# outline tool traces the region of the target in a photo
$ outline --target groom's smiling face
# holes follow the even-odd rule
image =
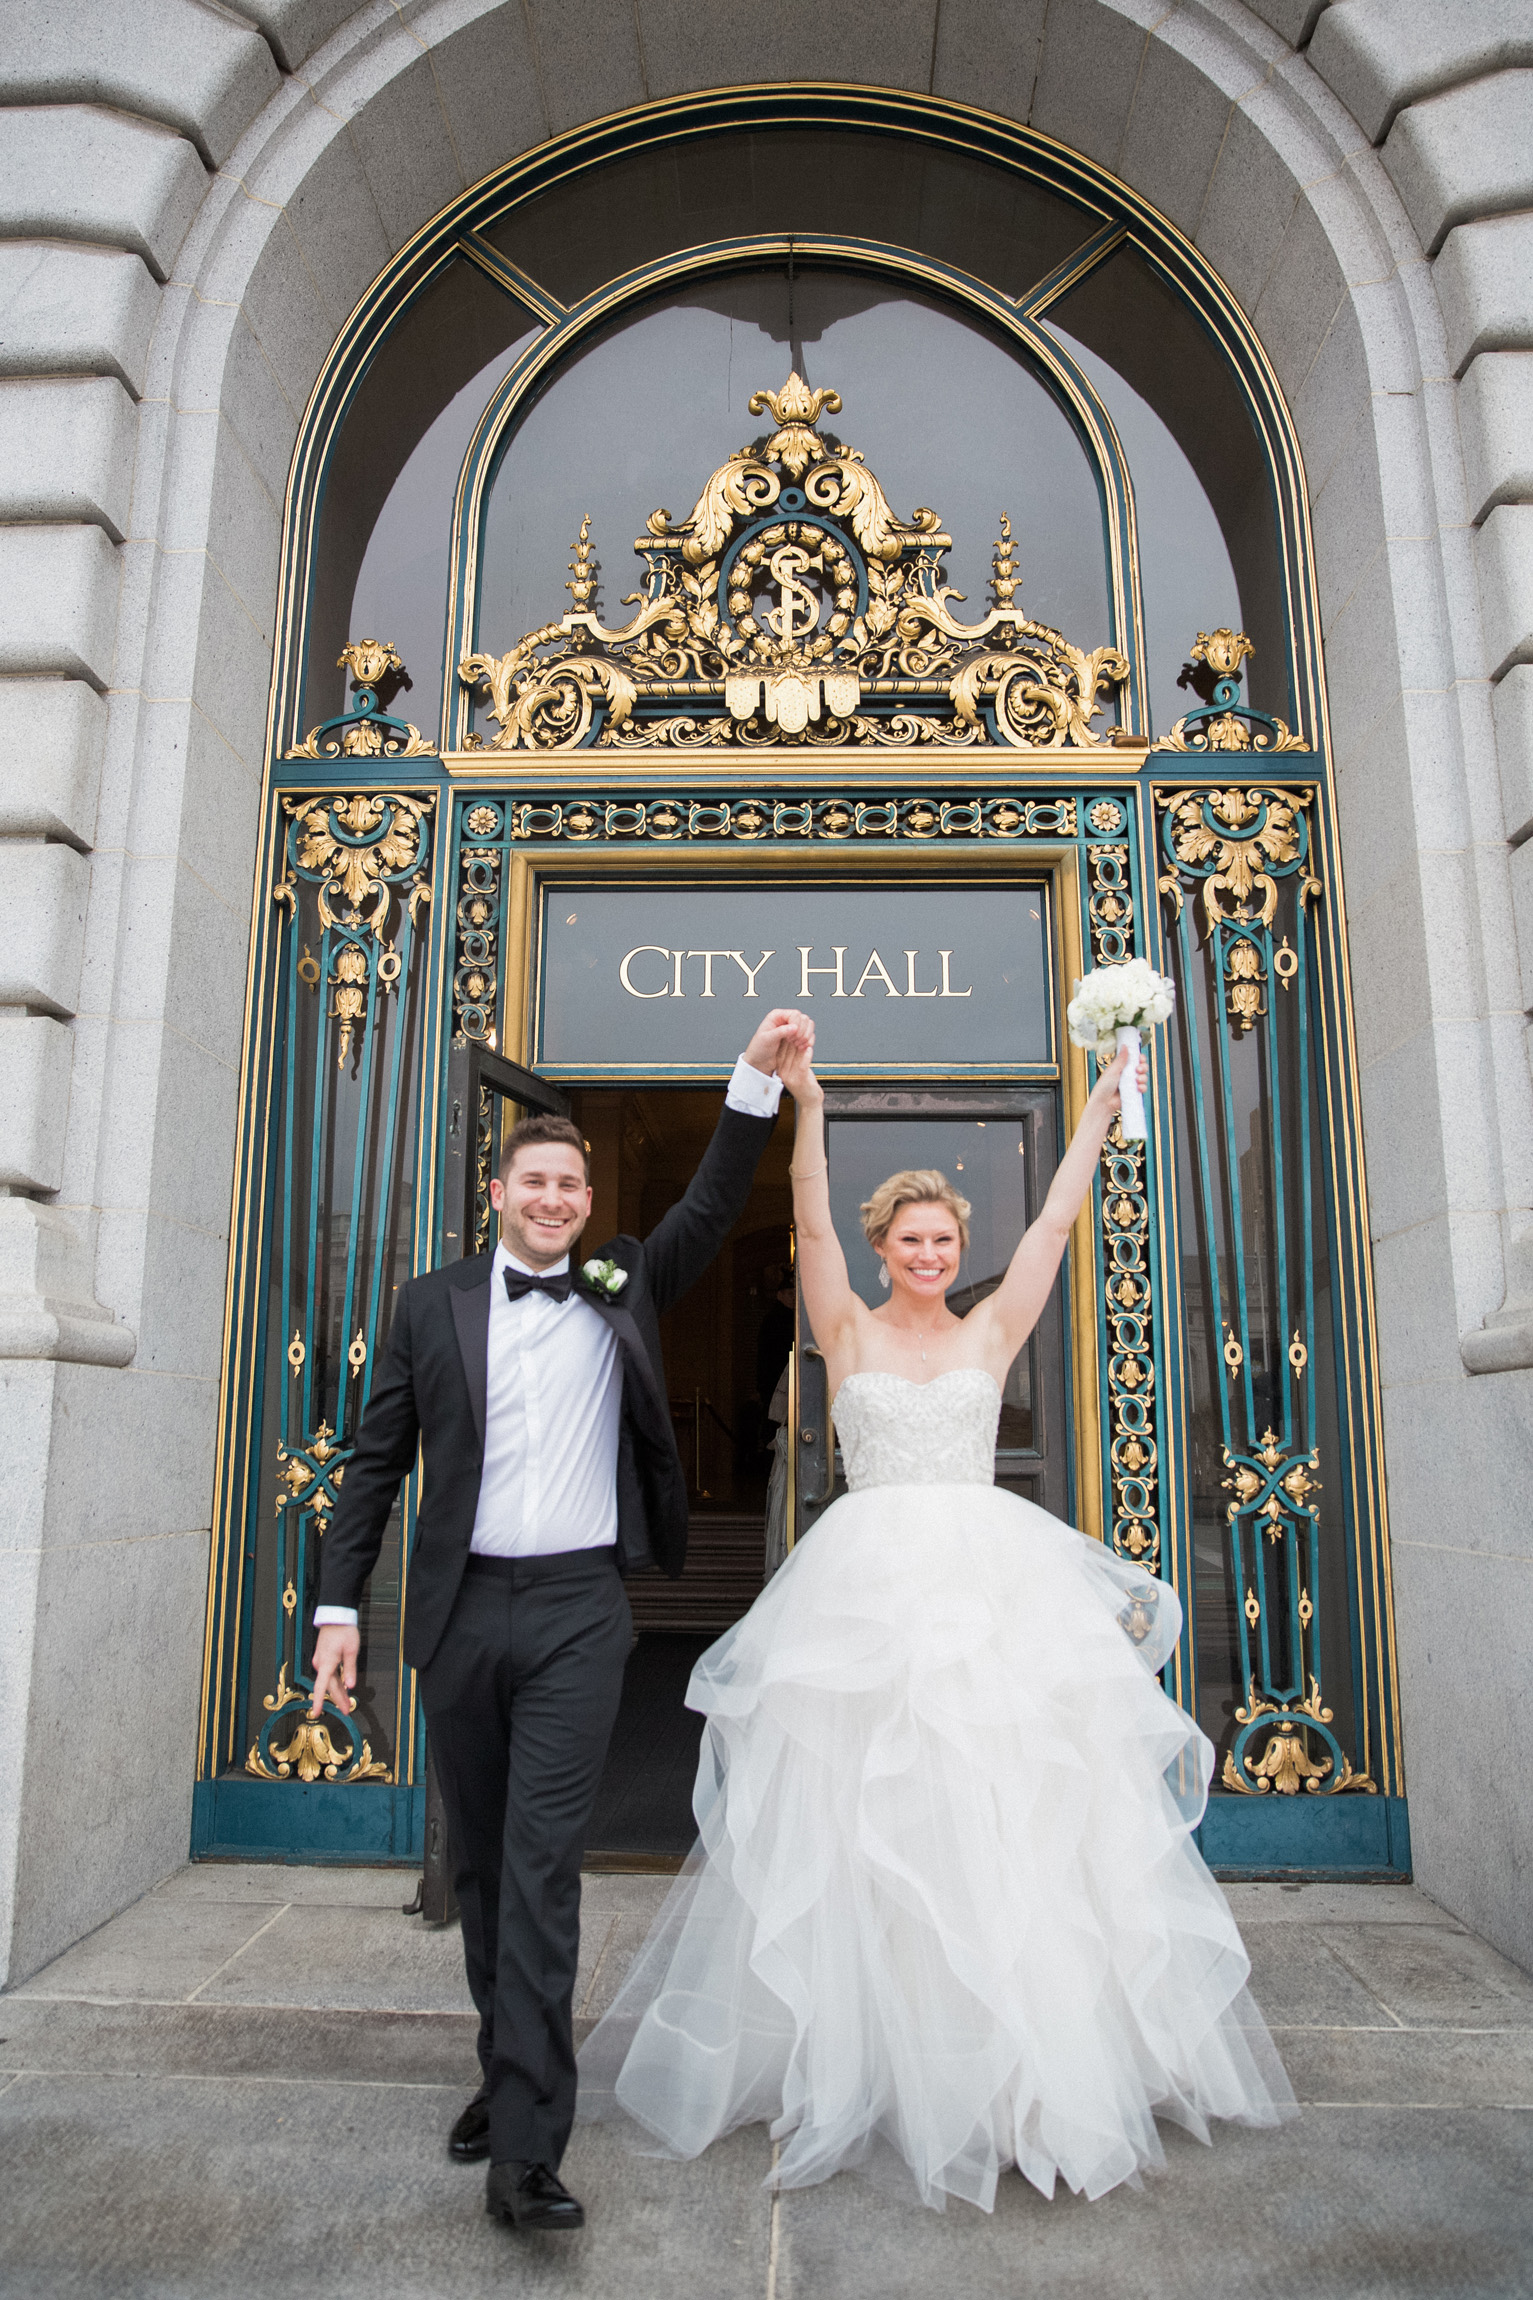
[[[552,1266],[572,1250],[590,1214],[592,1195],[581,1154],[571,1143],[530,1143],[519,1150],[503,1178],[490,1182],[490,1201],[500,1214],[501,1235],[510,1255],[535,1271]]]

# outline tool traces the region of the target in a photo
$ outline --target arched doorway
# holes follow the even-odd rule
[[[1109,178],[1038,138],[958,127],[937,108],[822,97],[674,110],[662,133],[540,155],[442,215],[365,298],[314,394],[290,501],[254,989],[198,1836],[201,1849],[409,1857],[420,1833],[421,1729],[398,1649],[411,1497],[369,1593],[362,1728],[302,1724],[309,1578],[398,1282],[468,1242],[445,1181],[455,1129],[482,1126],[453,1066],[490,1047],[575,1095],[589,1136],[613,1143],[613,1205],[651,1178],[623,1146],[727,1071],[724,979],[747,1001],[778,946],[801,965],[789,993],[864,1002],[832,1062],[848,1174],[879,1126],[1008,1129],[1042,1171],[1087,1080],[1058,1023],[1072,971],[1139,948],[1176,973],[1183,992],[1149,1146],[1116,1145],[1074,1247],[1051,1360],[1018,1374],[1016,1476],[1182,1589],[1191,1626],[1173,1681],[1223,1750],[1206,1848],[1224,1866],[1391,1870],[1406,1861],[1344,937],[1304,503],[1286,410],[1247,325],[1192,249]],[[829,1420],[813,1402],[793,1419],[799,1509],[834,1476]],[[691,1385],[697,1501],[708,1501],[703,1404],[731,1435],[749,1393],[707,1400]]]

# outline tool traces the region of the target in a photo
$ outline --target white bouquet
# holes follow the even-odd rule
[[[1137,1060],[1141,1029],[1169,1020],[1175,1005],[1175,985],[1171,979],[1157,974],[1143,958],[1097,967],[1076,983],[1076,993],[1066,1009],[1070,1041],[1095,1052],[1100,1063],[1110,1062],[1127,1045],[1135,1054],[1120,1082],[1123,1135],[1129,1139],[1144,1139],[1146,1131],[1143,1102],[1137,1083]]]

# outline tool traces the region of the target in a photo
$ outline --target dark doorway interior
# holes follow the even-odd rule
[[[712,1640],[704,1635],[652,1631],[639,1634],[627,1664],[622,1704],[590,1828],[589,1841],[594,1854],[677,1857],[688,1851],[696,1834],[690,1807],[703,1720],[684,1706],[686,1685],[693,1665]]]
[[[687,1567],[678,1581],[647,1573],[627,1583],[637,1635],[589,1840],[593,1853],[672,1857],[687,1852],[694,1836],[690,1803],[701,1721],[684,1707],[685,1684],[699,1653],[746,1612],[763,1583],[764,1512],[773,1432],[766,1410],[791,1342],[790,1246],[792,1117],[775,1129],[746,1209],[709,1270],[661,1322],[672,1417],[687,1478],[691,1525]],[[586,1236],[593,1246],[622,1231],[645,1237],[680,1197],[705,1150],[722,1106],[719,1091],[585,1089],[572,1093],[572,1114],[591,1147],[593,1210]]]

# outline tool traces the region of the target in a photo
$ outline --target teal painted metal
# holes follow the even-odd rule
[[[1393,1881],[1411,1875],[1411,1853],[1407,1803],[1403,1797],[1385,1796],[1316,1800],[1304,1796],[1256,1801],[1215,1795],[1196,1837],[1204,1858],[1223,1879],[1290,1877]]]
[[[309,1719],[311,1616],[319,1544],[336,1503],[387,1325],[390,1289],[427,1253],[432,1205],[427,1056],[437,1007],[430,906],[438,840],[438,760],[424,789],[402,790],[393,777],[410,731],[377,711],[375,692],[359,680],[354,711],[331,723],[315,746],[343,771],[344,785],[272,792],[257,948],[252,1123],[241,1172],[260,1200],[242,1285],[236,1285],[238,1390],[228,1403],[238,1440],[226,1450],[226,1515],[242,1534],[216,1594],[212,1672],[193,1851],[223,1853],[263,1838],[253,1815],[279,1811],[290,1787],[296,1835],[313,1852],[329,1811],[335,1842],[405,1859],[418,1826],[419,1719],[397,1646],[412,1497],[372,1585],[359,1713]],[[391,772],[385,784],[371,773],[380,758]]]
[[[1310,1016],[1314,977],[1308,901],[1321,887],[1310,871],[1310,825],[1289,794],[1256,788],[1191,791],[1164,804],[1162,836],[1169,877],[1176,888],[1175,972],[1185,991],[1178,1008],[1195,1078],[1217,1078],[1212,1110],[1201,1094],[1191,1096],[1199,1203],[1215,1331],[1230,1378],[1218,1387],[1232,1576],[1236,1599],[1243,1698],[1223,1775],[1226,1787],[1247,1795],[1293,1775],[1308,1793],[1334,1795],[1359,1785],[1325,1700],[1321,1610],[1321,1512],[1316,1400]],[[1258,1318],[1252,1243],[1242,1184],[1243,1151],[1237,1139],[1231,1037],[1259,1024],[1265,1044],[1264,1136],[1273,1174],[1272,1270],[1276,1314]],[[1183,876],[1204,889],[1214,1013],[1210,1048],[1202,1043],[1194,907],[1179,897]],[[1297,1097],[1298,1179],[1291,1198],[1285,1183],[1285,1101]],[[1293,996],[1297,1023],[1297,1059],[1287,1061],[1278,1043],[1277,996]],[[1295,945],[1274,935],[1281,885],[1298,889],[1287,914]],[[1302,1243],[1295,1289],[1290,1261],[1292,1203]],[[1214,1129],[1222,1132],[1222,1158],[1215,1156]]]
[[[581,797],[523,775],[514,787],[454,791],[433,762],[419,761],[421,801],[428,772],[437,783],[450,861],[436,890],[443,931],[436,944],[427,994],[441,1002],[430,1034],[438,1049],[433,1087],[443,1083],[450,1033],[489,1044],[506,1026],[500,1001],[510,863],[521,857],[534,873],[577,865],[593,849],[633,848],[682,868],[700,851],[737,848],[757,861],[767,843],[791,874],[793,857],[831,845],[858,859],[876,850],[932,863],[931,824],[947,822],[936,862],[952,870],[969,856],[1025,866],[1027,853],[1074,842],[1079,852],[1083,943],[1099,963],[1145,948],[1183,981],[1183,1013],[1197,1031],[1197,1001],[1188,988],[1200,964],[1186,904],[1161,945],[1146,893],[1154,869],[1155,775],[1168,762],[1152,753],[1140,771],[1109,785],[1076,781],[1063,754],[1047,787],[965,785],[949,771],[938,798],[908,787],[898,800],[870,803],[862,786],[803,794],[781,756],[744,797],[736,784],[689,782],[685,802],[604,791],[596,777]],[[1154,1127],[1146,1145],[1110,1143],[1098,1195],[1099,1361],[1103,1416],[1103,1481],[1113,1547],[1174,1579],[1187,1599],[1188,1631],[1167,1679],[1177,1696],[1192,1705],[1198,1665],[1189,1514],[1184,1486],[1175,1475],[1183,1383],[1177,1301],[1167,1287],[1163,1236],[1172,1184],[1157,1162],[1159,1146],[1174,1137],[1166,1064],[1158,1062]],[[1280,1477],[1313,1451],[1314,1406],[1306,1386],[1280,1432],[1286,1452],[1278,1471],[1261,1467],[1245,1437],[1259,1419],[1249,1352],[1234,1393],[1225,1397],[1225,1441],[1233,1467],[1250,1467],[1257,1479],[1232,1524],[1231,1539],[1267,1615],[1286,1605],[1281,1623],[1249,1637],[1242,1651],[1255,1699],[1279,1704],[1303,1697],[1294,1624],[1304,1594],[1317,1586],[1315,1509],[1296,1506]],[[316,901],[332,859],[303,851],[304,825],[312,818],[312,764],[293,762],[306,784],[278,790],[283,829],[272,874],[277,883],[316,891],[282,898],[275,944],[273,1030],[284,1078],[296,1077],[296,1030],[304,989],[301,902]],[[1295,952],[1304,985],[1298,1074],[1266,1023],[1269,1064],[1278,1083],[1269,1123],[1281,1128],[1288,1093],[1301,1114],[1295,1189],[1307,1206],[1312,1192],[1310,1102],[1314,1038],[1310,1010],[1324,990],[1307,918]],[[306,1197],[295,1190],[297,1099],[289,1088],[279,1099],[270,1251],[280,1268],[281,1299],[289,1299],[318,1214],[311,1180]],[[319,1409],[318,1392],[295,1383],[278,1426],[285,1455],[306,1477],[301,1505],[289,1509],[293,1542],[283,1554],[293,1574],[300,1572],[344,1452],[344,1435],[335,1461],[318,1459],[305,1441]],[[282,1787],[225,1777],[199,1808],[203,1849],[261,1842]],[[1196,1148],[1205,1204],[1181,1209],[1183,1227],[1209,1238],[1214,1137],[1230,1148],[1229,1050],[1195,1054],[1217,1090],[1196,1106]],[[366,1264],[357,1249],[359,1199],[352,1197],[343,1282],[344,1319],[377,1319],[383,1281],[378,1253]],[[315,964],[333,981],[342,950],[362,950],[370,962],[365,994],[377,1001],[376,944],[363,917],[326,926]],[[1316,1342],[1308,1216],[1299,1267],[1279,1278],[1279,1318]],[[1338,1821],[1334,1844],[1304,1836],[1320,1866],[1348,1866],[1366,1836],[1366,1868],[1383,1862],[1377,1825]],[[351,833],[348,853],[387,836],[388,785],[373,769],[347,778],[354,798],[370,793],[379,811],[365,830]],[[294,1853],[324,1855],[322,1784],[314,1784],[295,1827]],[[1254,1556],[1262,1545],[1250,1532],[1276,1494],[1283,1512],[1282,1566]],[[1219,926],[1214,947],[1218,979],[1228,984],[1234,951],[1252,946],[1252,923],[1235,919]],[[1175,851],[1177,820],[1161,795],[1160,831],[1163,877],[1202,883]],[[1249,1333],[1252,1287],[1238,1258],[1228,1306],[1219,1291],[1220,1320]],[[1197,773],[1185,803],[1203,809],[1225,801],[1207,763],[1175,761],[1182,774]],[[302,1634],[286,1623],[290,1685],[303,1686]],[[1282,871],[1298,886],[1310,870],[1310,845],[1301,837]],[[1271,1735],[1273,1718],[1264,1711],[1245,1725],[1236,1755]],[[395,899],[412,884],[413,855],[379,877]],[[405,1782],[346,1794],[399,1799],[406,1818],[415,1811]],[[440,1191],[429,1239],[418,1239],[427,1262],[444,1252]],[[1314,1728],[1333,1755],[1332,1775],[1347,1773],[1347,1755],[1318,1717]],[[1236,1829],[1243,1861],[1264,1840],[1254,1820]],[[252,1744],[266,1762],[282,1736],[269,1719]],[[322,1054],[307,1053],[315,1081],[333,1060],[336,1019]],[[1280,947],[1269,928],[1258,943],[1268,982]],[[336,1795],[338,1842],[353,1843],[360,1823],[342,1812]],[[1293,1820],[1272,1821],[1270,1844],[1298,1843]],[[370,1825],[379,1848],[398,1841],[399,1822]],[[323,837],[345,828],[327,794]],[[1250,1801],[1280,1815],[1289,1800],[1275,1794]],[[248,1822],[237,1820],[243,1796],[260,1788]],[[259,1600],[270,1610],[281,1594],[268,1578]],[[435,1156],[445,1146],[445,1113],[436,1121]],[[1222,1288],[1217,1245],[1210,1250],[1215,1286]],[[1214,1818],[1214,1842],[1236,1825]],[[863,809],[861,838],[852,844],[856,808]],[[1309,782],[1302,793],[1312,807],[1319,791]],[[397,1043],[391,1052],[395,1080],[402,1057]]]
[[[1143,1142],[1127,1141],[1115,1125],[1105,1149],[1095,1196],[1099,1371],[1105,1535],[1116,1553],[1186,1590],[1191,1578],[1186,1539],[1162,1470],[1173,1449],[1167,1402],[1176,1394],[1161,1260],[1156,1251],[1160,1186],[1155,1127]],[[1119,963],[1141,951],[1145,915],[1140,823],[1145,795],[1133,784],[1079,797],[1083,831],[1083,942],[1095,966]],[[1194,1678],[1190,1605],[1180,1646],[1167,1672],[1168,1688],[1184,1702]]]
[[[333,1510],[371,1384],[403,1106],[401,1079],[409,1035],[399,1018],[387,1034],[379,1027],[389,994],[412,977],[418,909],[430,893],[421,813],[416,803],[381,794],[285,803],[284,874],[272,896],[286,914],[276,966],[288,1025],[280,1047],[284,1079],[277,1216],[280,1301],[299,1316],[284,1353],[290,1372],[279,1384],[276,1512],[282,1530],[279,1571],[268,1594],[280,1689],[256,1731],[247,1765],[286,1775],[292,1766],[277,1744],[282,1733],[290,1743],[314,1686],[304,1660],[306,1601],[317,1571],[316,1545]],[[332,1708],[325,1712],[329,1746],[350,1752],[338,1760],[335,1779],[367,1778],[360,1729]],[[307,989],[316,1003],[329,991],[334,1000],[309,1038],[307,1082],[300,1077],[300,1030],[295,1026]],[[340,1287],[333,1290],[321,1265],[339,1222],[344,1240]],[[352,1134],[338,1105],[353,1044],[355,1051]],[[350,1152],[350,1182],[338,1208],[328,1186]],[[301,940],[310,904],[319,929],[317,958]],[[381,1114],[381,1136],[369,1146],[362,1130],[373,1107]],[[371,1233],[375,1244],[364,1265],[363,1240]],[[360,719],[373,702],[364,689]]]
[[[198,1782],[194,1789],[192,1843],[193,1857],[311,1864],[419,1865],[423,1844],[425,1784],[340,1798],[326,1781],[266,1783],[227,1776]]]

